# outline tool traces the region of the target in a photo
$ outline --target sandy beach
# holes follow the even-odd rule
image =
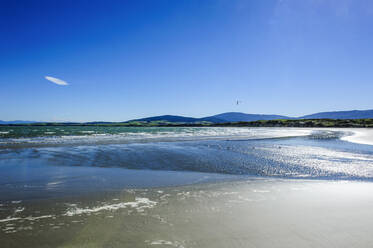
[[[373,129],[367,128],[363,129],[359,128],[354,128],[356,129],[347,129],[353,134],[346,136],[345,136],[340,139],[345,140],[351,142],[359,143],[362,144],[373,145]]]

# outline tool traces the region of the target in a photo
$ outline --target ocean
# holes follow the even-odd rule
[[[294,247],[368,247],[373,244],[370,232],[373,202],[373,146],[345,141],[354,133],[354,129],[273,128],[215,127],[104,127],[80,126],[0,126],[0,233],[1,247]]]

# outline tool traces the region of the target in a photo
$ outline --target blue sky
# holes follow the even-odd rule
[[[197,0],[101,1],[37,1],[1,0],[0,8],[0,120],[72,121],[87,121],[96,120],[119,121],[155,115],[172,114],[199,117],[230,111],[298,116],[323,111],[373,108],[373,31],[373,0],[271,0],[256,1],[244,0],[231,0],[201,1]],[[45,76],[55,77],[67,82],[66,86],[58,85],[46,80]],[[239,105],[234,105],[237,99],[243,102]]]

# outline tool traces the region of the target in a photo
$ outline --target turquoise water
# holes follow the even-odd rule
[[[202,130],[206,130],[203,128],[190,128],[168,127],[116,127],[94,126],[0,126],[0,138],[20,138],[43,137],[51,137],[74,136],[86,136],[109,135],[132,135],[148,133],[149,134],[181,133],[187,133],[191,134],[200,132]]]

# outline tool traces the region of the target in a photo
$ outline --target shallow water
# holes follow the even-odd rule
[[[373,186],[366,182],[288,180],[248,178],[246,181],[161,188],[130,190],[107,193],[98,193],[81,197],[61,198],[40,201],[36,204],[29,202],[7,202],[3,205],[14,212],[13,216],[0,222],[2,247],[185,247],[370,247],[373,243],[371,233],[373,198],[372,200]]]
[[[57,127],[49,126],[0,126],[0,148],[49,147],[55,146],[88,145],[115,144],[166,141],[176,141],[218,139],[252,139],[265,138],[286,137],[305,136],[311,133],[311,129],[293,128],[284,129],[282,128],[256,128],[212,127],[105,127],[83,126],[62,126]]]
[[[105,133],[97,136],[85,127],[71,132],[68,136],[35,136],[19,135],[30,130],[17,130],[18,136],[0,138],[0,233],[1,247],[270,247],[370,247],[373,243],[370,233],[373,202],[373,146],[347,142],[339,139],[350,134],[350,130],[263,128],[212,128],[136,129],[136,136],[133,129],[127,129],[127,134],[118,134],[125,131],[111,129]],[[86,133],[82,137],[75,138],[77,131]],[[43,132],[53,132],[43,126]]]

